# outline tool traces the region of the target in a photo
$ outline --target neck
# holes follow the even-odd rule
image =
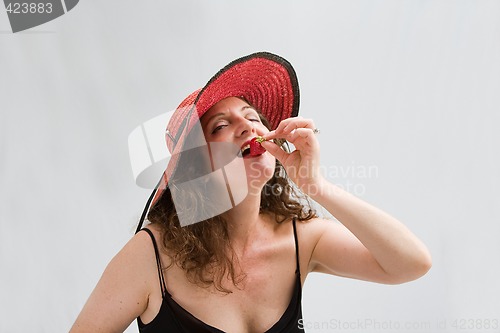
[[[233,248],[238,249],[243,253],[245,249],[250,248],[255,239],[257,239],[262,232],[262,228],[259,227],[263,220],[262,216],[259,214],[260,206],[260,195],[249,195],[244,200],[232,209],[224,214],[224,216],[228,222],[228,229],[230,241],[233,245]]]

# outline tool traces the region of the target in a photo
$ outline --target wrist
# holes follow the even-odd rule
[[[319,198],[323,196],[325,192],[329,191],[329,184],[330,184],[324,177],[320,176],[306,183],[305,183],[300,186],[301,191],[306,194],[314,200],[316,201],[316,198]]]
[[[334,197],[343,196],[347,193],[343,189],[337,186],[324,178],[322,178],[313,184],[307,185],[308,189],[303,191],[309,196],[318,203],[323,206],[331,204]]]

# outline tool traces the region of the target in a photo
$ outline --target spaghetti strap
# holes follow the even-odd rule
[[[154,248],[157,265],[160,284],[161,291],[162,293],[162,297],[165,297],[166,294],[168,294],[162,268],[160,257],[160,255],[156,241],[156,240],[151,230],[147,228],[143,228],[139,231],[146,231],[149,235],[151,238]]]
[[[299,254],[299,248],[297,235],[296,226],[296,217],[293,217],[292,223],[293,225],[294,238],[295,242],[296,258],[296,272],[294,273],[298,273],[300,279],[300,273]]]

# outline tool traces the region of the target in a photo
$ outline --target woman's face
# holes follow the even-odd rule
[[[205,138],[208,143],[231,143],[234,149],[231,154],[235,154],[235,158],[242,158],[246,169],[247,180],[250,180],[250,185],[260,187],[264,185],[272,176],[275,168],[275,158],[270,153],[266,152],[259,156],[241,155],[241,149],[246,146],[252,138],[263,135],[269,131],[261,121],[258,113],[255,109],[242,99],[234,97],[229,97],[218,102],[201,117],[201,124]],[[217,160],[217,153],[212,151],[213,158]],[[225,149],[225,154],[229,151]],[[227,160],[227,156],[223,159]]]

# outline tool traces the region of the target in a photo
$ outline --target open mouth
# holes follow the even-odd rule
[[[250,145],[248,142],[247,144],[243,145],[240,151],[242,156],[243,157],[244,157],[249,155],[251,151],[250,149]]]

